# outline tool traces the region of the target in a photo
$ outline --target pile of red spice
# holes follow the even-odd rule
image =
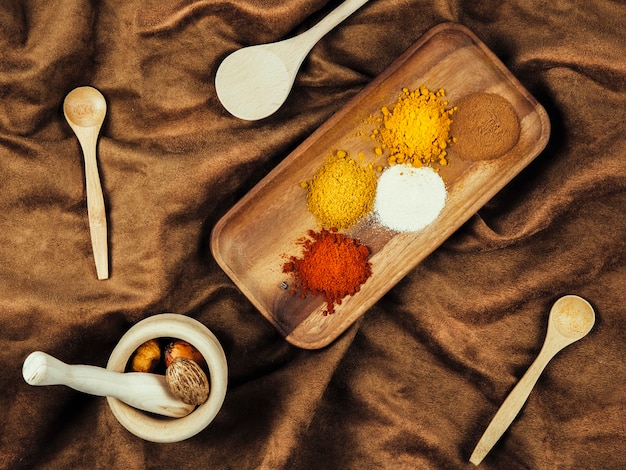
[[[334,229],[323,229],[318,232],[311,230],[307,233],[310,238],[305,237],[297,242],[303,246],[303,252],[301,257],[291,256],[283,267],[283,272],[292,274],[295,280],[294,287],[290,292],[293,296],[299,291],[302,298],[309,294],[323,296],[327,304],[327,308],[324,315],[333,313],[335,304],[339,305],[344,297],[355,294],[371,275],[371,265],[369,261],[370,250],[356,239],[350,238]]]

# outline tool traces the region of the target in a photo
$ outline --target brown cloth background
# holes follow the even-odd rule
[[[339,3],[325,0],[104,0],[0,1],[0,387],[1,393],[0,468],[152,469],[203,468],[230,469],[462,469],[493,414],[538,353],[544,337],[548,311],[558,296],[571,293],[586,297],[596,309],[597,323],[588,337],[564,350],[549,364],[518,418],[480,466],[486,469],[626,469],[626,327],[626,141],[624,134],[626,99],[626,4],[616,0],[568,0],[466,1],[372,0],[327,36],[310,52],[286,106],[267,120],[249,123],[229,116],[216,99],[213,81],[218,63],[240,46],[278,40],[306,29]],[[396,286],[336,342],[319,351],[300,350],[287,344],[218,267],[208,247],[214,223],[283,158],[431,27],[446,21],[462,23],[478,35],[547,109],[553,130],[546,150],[464,226]],[[119,425],[104,400],[60,386],[30,387],[21,378],[22,361],[33,350],[43,350],[66,362],[104,366],[117,340],[132,324],[150,315],[170,311],[191,316],[206,324],[222,342],[229,362],[229,387],[224,406],[213,423],[197,436],[178,444],[154,444],[135,437]],[[109,108],[98,149],[109,220],[111,279],[97,281],[89,238],[81,153],[60,108],[67,92],[80,85],[94,85],[106,96]]]

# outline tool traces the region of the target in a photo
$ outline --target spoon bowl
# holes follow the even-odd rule
[[[98,126],[98,131],[105,118],[107,110],[106,101],[104,97],[97,89],[87,86],[75,88],[65,98],[63,107],[65,116],[72,129]]]
[[[288,97],[299,69],[306,56],[315,44],[327,33],[369,0],[346,0],[327,16],[309,30],[297,36],[273,43],[251,46],[237,50],[225,58],[218,68],[215,79],[216,93],[223,106],[232,114],[238,118],[251,121],[265,118],[277,111]]]
[[[585,300],[577,296],[571,295],[562,297],[553,305],[549,319],[549,324],[548,328],[554,328],[561,336],[563,341],[570,340],[573,342],[578,340],[587,335],[591,330],[595,322],[595,315],[592,306]]]
[[[552,358],[562,349],[586,336],[591,330],[595,322],[595,314],[592,306],[583,298],[573,295],[568,295],[558,299],[551,308],[546,336],[543,346],[537,357],[523,376],[507,397],[485,431],[475,448],[470,458],[471,463],[479,465],[487,454],[510,425],[521,409],[542,372]]]
[[[233,115],[244,120],[256,120],[264,118],[272,114],[279,109],[286,100],[292,87],[296,74],[289,67],[294,65],[287,62],[276,52],[278,48],[267,45],[257,45],[237,50],[226,57],[218,69],[215,80],[217,95],[224,107]],[[255,73],[248,73],[250,69],[254,69]]]
[[[96,149],[99,133],[106,115],[107,107],[105,98],[96,88],[84,86],[73,89],[66,97],[63,104],[64,116],[79,141],[84,156],[87,200],[88,213],[92,246],[98,279],[107,279],[109,275],[108,262],[107,230],[106,213],[96,157]]]

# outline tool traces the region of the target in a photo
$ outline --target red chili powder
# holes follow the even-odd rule
[[[333,313],[335,304],[339,305],[344,297],[355,294],[371,275],[371,265],[369,261],[370,250],[356,239],[350,238],[334,229],[323,229],[318,232],[311,230],[307,233],[310,238],[305,237],[297,242],[303,246],[303,253],[301,257],[291,256],[283,267],[283,272],[292,274],[295,282],[290,294],[295,295],[299,289],[302,299],[308,294],[324,296],[327,306],[324,315]]]

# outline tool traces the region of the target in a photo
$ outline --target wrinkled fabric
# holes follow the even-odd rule
[[[239,121],[221,108],[212,82],[221,59],[239,47],[278,40],[306,30],[339,3],[320,0],[244,1],[180,0],[0,1],[0,383],[4,413],[0,425],[0,469],[83,468],[349,469],[353,468],[434,469],[473,468],[468,457],[497,409],[541,349],[550,305],[565,293],[587,298],[596,309],[596,324],[589,336],[565,349],[548,365],[516,420],[480,466],[486,469],[618,469],[626,467],[626,328],[626,157],[624,131],[626,100],[626,6],[622,1],[522,0],[457,1],[372,0],[320,41],[305,60],[288,101],[275,115],[258,122]],[[339,339],[321,350],[301,350],[286,342],[217,265],[209,249],[211,229],[233,204],[329,117],[370,82],[430,28],[445,21],[466,25],[492,50],[548,111],[552,130],[547,148],[449,239],[404,278]],[[213,423],[198,435],[173,445],[142,441],[122,428],[104,400],[60,386],[31,387],[22,380],[21,367],[28,353],[40,349],[68,363],[104,366],[119,337],[139,320],[166,311],[194,317],[210,328],[222,343],[229,363],[229,385],[224,405]],[[107,97],[108,112],[97,147],[109,225],[111,279],[97,281],[89,236],[82,157],[77,140],[63,118],[62,103],[67,92],[80,85],[93,85]]]

